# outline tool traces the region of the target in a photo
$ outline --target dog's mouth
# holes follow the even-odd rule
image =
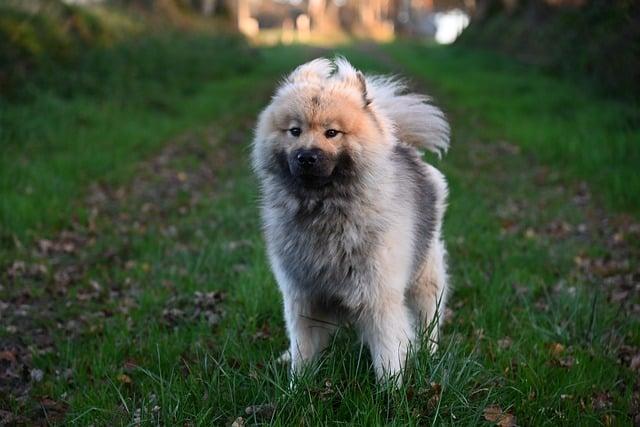
[[[291,152],[287,157],[288,168],[290,173],[300,184],[306,188],[316,188],[324,186],[330,183],[332,174],[335,166],[335,161],[333,157],[326,154],[320,150],[309,150],[299,149]]]
[[[324,187],[331,183],[331,175],[326,176],[322,175],[316,175],[301,173],[303,174],[295,174],[291,171],[292,175],[295,179],[302,187],[310,189],[316,189]]]
[[[352,179],[353,175],[353,163],[350,157],[345,153],[333,158],[327,159],[322,163],[311,169],[300,168],[284,151],[276,154],[277,162],[279,166],[279,175],[294,188],[297,187],[306,190],[318,190],[323,189],[346,182]]]
[[[326,160],[310,169],[301,168],[297,163],[290,161],[288,163],[288,170],[297,183],[305,188],[320,188],[326,186],[331,183],[335,165],[333,161]]]

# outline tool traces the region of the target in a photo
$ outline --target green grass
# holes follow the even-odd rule
[[[12,98],[5,99],[0,106],[0,143],[2,147],[0,192],[3,196],[0,211],[1,224],[0,233],[4,240],[11,240],[12,236],[22,239],[54,225],[60,226],[73,215],[82,217],[86,214],[80,205],[73,204],[82,197],[87,181],[104,179],[121,181],[130,175],[131,167],[142,157],[150,153],[171,136],[190,127],[213,119],[228,110],[234,101],[232,95],[239,86],[246,84],[245,76],[255,71],[259,56],[238,38],[170,34],[163,36],[140,37],[111,49],[96,49],[89,51],[71,67],[56,67],[53,63],[36,71],[31,82]]]
[[[478,139],[501,138],[525,148],[537,158],[575,179],[584,180],[594,185],[602,201],[610,208],[640,213],[640,175],[637,170],[640,163],[640,116],[637,105],[597,97],[586,87],[550,78],[534,68],[521,65],[495,54],[462,48],[438,48],[401,44],[388,46],[387,51],[406,65],[407,69],[437,86],[438,93],[453,103],[473,120],[481,120],[487,126],[478,126]]]
[[[317,366],[291,390],[285,366],[274,361],[286,346],[280,296],[266,261],[257,208],[257,189],[247,161],[252,122],[282,73],[303,61],[311,52],[303,48],[263,49],[249,71],[201,80],[194,94],[168,94],[162,99],[171,113],[146,108],[143,95],[129,107],[95,105],[88,94],[68,99],[49,94],[30,103],[8,106],[5,112],[16,130],[5,137],[9,147],[2,164],[3,225],[10,224],[10,234],[52,237],[57,228],[68,228],[92,181],[126,189],[123,196],[103,205],[91,228],[86,215],[79,215],[76,230],[91,240],[79,250],[42,259],[28,246],[5,245],[7,267],[13,259],[49,266],[45,278],[1,276],[0,300],[30,305],[29,318],[7,315],[7,324],[28,325],[20,334],[0,330],[0,339],[38,348],[37,327],[44,327],[53,338],[54,352],[34,352],[32,366],[45,371],[26,404],[9,396],[0,396],[0,408],[41,420],[43,396],[69,403],[65,423],[84,425],[229,425],[239,416],[251,423],[298,424],[481,424],[485,407],[494,404],[515,415],[520,425],[629,424],[635,374],[616,357],[622,344],[640,347],[639,321],[608,301],[607,288],[576,273],[575,256],[599,257],[608,252],[607,242],[597,238],[595,230],[562,238],[543,232],[552,221],[593,225],[589,210],[570,201],[575,179],[591,167],[582,150],[556,148],[532,130],[571,141],[574,134],[610,135],[628,143],[627,134],[611,124],[621,106],[606,107],[587,133],[580,121],[593,116],[595,107],[585,107],[575,87],[540,76],[513,74],[517,67],[504,63],[496,73],[494,59],[470,52],[418,49],[397,45],[393,50],[400,65],[412,71],[415,81],[425,76],[452,118],[454,137],[451,153],[436,165],[446,173],[452,191],[445,226],[454,291],[449,304],[454,313],[445,328],[440,351],[432,357],[420,351],[411,362],[403,389],[391,390],[375,384],[368,354],[348,328],[343,328]],[[223,291],[226,297],[214,306],[224,311],[221,322],[211,327],[191,302],[195,292]],[[80,264],[87,269],[59,296],[52,273],[63,266]],[[164,144],[182,147],[158,170],[140,166],[140,160],[154,157]],[[350,48],[347,55],[364,68],[386,69],[379,57]],[[169,185],[181,172],[196,177],[203,166],[209,169],[192,186]],[[557,118],[557,98],[581,119],[563,122]],[[165,319],[164,309],[181,308],[186,316],[174,322]],[[534,95],[522,86],[552,89],[550,98]],[[495,138],[506,138],[524,151],[504,150]],[[598,197],[608,200],[622,190],[607,186]],[[541,184],[537,177],[545,168],[534,157],[554,167]],[[246,407],[269,404],[261,415],[247,415]],[[603,392],[610,396],[602,409],[592,401]],[[615,179],[593,177],[588,180],[599,186]],[[505,219],[516,224],[515,231],[504,232]],[[83,296],[95,290],[92,280],[101,286],[89,300]],[[500,87],[500,97],[490,97],[491,88]],[[32,194],[24,194],[25,185],[33,186]],[[83,116],[83,127],[73,126]]]

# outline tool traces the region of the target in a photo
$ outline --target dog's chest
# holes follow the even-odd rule
[[[318,202],[304,206],[299,206],[298,209],[280,212],[280,220],[273,224],[267,231],[271,236],[273,247],[293,285],[304,291],[320,296],[339,297],[349,298],[349,294],[359,291],[360,287],[366,284],[373,273],[371,263],[379,234],[379,226],[370,216],[367,218],[363,208],[354,203],[334,202]]]

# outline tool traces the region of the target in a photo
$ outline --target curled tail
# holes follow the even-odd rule
[[[450,128],[443,112],[438,108],[430,103],[430,97],[407,92],[406,85],[394,78],[382,76],[367,76],[366,80],[368,96],[379,112],[386,115],[393,125],[395,135],[398,140],[411,145],[434,152],[440,156],[448,150]]]

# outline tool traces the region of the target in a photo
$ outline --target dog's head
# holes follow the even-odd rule
[[[316,59],[299,67],[291,73],[279,87],[271,103],[260,115],[254,143],[253,164],[258,175],[280,174],[296,185],[309,190],[324,187],[337,180],[353,174],[352,168],[379,152],[389,139],[386,130],[388,126],[377,116],[368,99],[366,78],[343,58],[332,61],[325,59]]]

